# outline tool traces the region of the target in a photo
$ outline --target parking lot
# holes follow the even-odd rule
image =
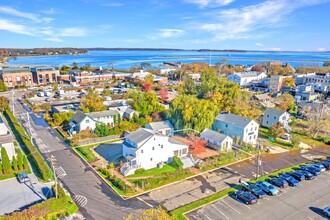
[[[10,179],[6,180],[0,182],[0,216],[14,211],[26,208],[35,203],[37,203],[51,196],[51,192],[50,188],[53,183],[46,183],[48,184],[38,182],[38,181],[34,174],[29,175],[32,183],[19,183],[17,179],[15,178]]]
[[[322,213],[323,208],[330,205],[330,171],[324,171],[314,180],[305,180],[297,187],[289,187],[284,189],[276,196],[268,196],[264,199],[260,200],[254,205],[246,205],[231,195],[201,208],[188,213],[186,213],[186,217],[192,220],[199,220],[203,219],[208,220],[217,220],[221,219],[225,220],[234,219],[295,219],[307,219],[311,220],[322,219],[328,219]]]

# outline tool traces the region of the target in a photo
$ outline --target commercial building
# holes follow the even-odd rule
[[[5,68],[0,71],[1,75],[1,77],[5,85],[9,88],[13,88],[17,86],[30,86],[34,85],[33,78],[32,74],[28,68]]]

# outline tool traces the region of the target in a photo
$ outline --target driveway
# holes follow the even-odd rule
[[[0,215],[8,214],[16,210],[24,209],[28,207],[33,204],[40,202],[44,200],[48,197],[49,198],[52,194],[51,189],[52,183],[43,183],[39,182],[34,174],[29,175],[31,182],[29,183],[19,183],[16,178],[8,179],[9,180],[0,181]]]

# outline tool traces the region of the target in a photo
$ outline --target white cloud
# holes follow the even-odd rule
[[[328,50],[325,48],[318,48],[317,51],[321,51],[322,52]]]
[[[47,14],[56,14],[60,13],[60,11],[56,9],[52,8],[51,8],[47,10],[43,10],[42,13]]]
[[[268,51],[281,51],[281,48],[277,48],[275,47],[273,48],[266,48],[263,50]]]
[[[63,42],[63,40],[59,38],[55,37],[53,38],[43,38],[43,40],[55,42]]]
[[[73,27],[75,28],[69,28],[59,29],[56,34],[59,36],[66,37],[79,37],[86,36],[87,32],[84,28],[77,28]]]
[[[177,29],[159,29],[159,31],[158,36],[164,38],[176,37],[181,35],[185,32],[183,30]]]
[[[235,9],[221,10],[216,14],[214,15],[213,22],[199,24],[197,28],[214,33],[214,40],[224,40],[241,39],[261,37],[266,34],[260,33],[262,32],[267,33],[267,30],[288,25],[288,16],[297,9],[308,6],[327,2],[330,0],[293,0],[289,1],[283,0],[269,0],[256,4]]]
[[[22,25],[13,23],[13,22],[7,20],[1,19],[0,20],[0,30],[3,30],[11,32],[25,35],[29,35],[31,36],[33,35],[29,30],[28,28]]]
[[[259,46],[263,46],[263,44],[261,43],[255,43],[255,45],[261,47]]]
[[[194,4],[200,6],[198,7],[203,8],[210,7],[211,8],[223,6],[227,5],[235,1],[236,0],[185,0],[186,3]]]
[[[0,7],[0,13],[7,14],[8,14],[12,16],[28,19],[33,21],[39,23],[43,22],[48,23],[54,20],[53,18],[45,17],[40,17],[40,16],[36,14],[19,11],[15,9],[10,7],[9,7],[4,6]]]

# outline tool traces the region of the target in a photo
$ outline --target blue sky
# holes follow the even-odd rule
[[[125,47],[198,49],[202,48],[223,49],[283,50],[321,51],[330,50],[330,12],[330,0],[109,0],[1,0],[0,5],[0,47],[18,48],[47,47]]]

